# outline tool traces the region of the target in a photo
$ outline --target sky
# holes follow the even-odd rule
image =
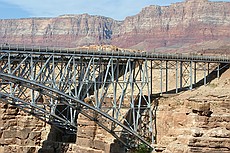
[[[118,20],[124,20],[125,17],[134,15],[140,12],[142,8],[151,5],[157,5],[166,6],[176,2],[181,2],[184,0],[0,0],[0,19],[12,19],[19,18],[42,17],[54,17],[65,14],[80,14],[87,13],[91,15],[100,15],[112,18]],[[224,1],[230,1],[230,0],[221,0]],[[214,0],[217,1],[219,0]]]

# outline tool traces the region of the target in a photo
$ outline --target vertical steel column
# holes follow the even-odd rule
[[[103,59],[99,58],[99,69],[98,74],[99,72],[99,79],[98,77],[99,81],[97,82],[99,82],[98,86],[101,86],[99,85],[102,81],[103,83],[102,78],[103,74],[100,73],[103,71],[102,68],[102,60]]]
[[[181,60],[180,65],[180,90],[182,90],[183,84],[183,62]]]
[[[64,64],[64,62],[59,63],[61,64],[60,74],[60,78],[58,79],[60,79],[58,85],[59,90],[62,91],[61,86],[62,81],[61,83],[61,77],[63,76]],[[64,61],[63,56],[61,56],[61,61]]]
[[[162,68],[163,64],[162,66],[163,61],[161,61],[160,70],[160,92],[162,95],[163,91],[162,92],[163,88],[163,84],[162,86],[163,82],[163,77]]]
[[[57,88],[56,83],[56,78],[55,74],[56,76],[55,69],[55,60],[53,55],[52,60],[52,77],[51,75],[52,79],[52,83],[51,87],[55,89]],[[51,110],[50,111],[51,115],[54,115],[55,113],[56,106],[53,98],[50,99]]]
[[[178,61],[176,61],[176,93],[178,93]]]
[[[192,90],[193,86],[192,72],[192,63],[194,62],[190,61],[190,71],[189,75],[190,79],[190,90]]]
[[[113,60],[111,62],[111,80],[113,91],[113,98],[112,109],[113,107],[112,112],[112,116],[113,118],[116,113],[115,111],[116,109],[116,94],[115,83],[116,85],[115,80],[115,75],[114,74],[115,72]],[[114,126],[114,124],[111,124],[112,129]],[[96,79],[95,80],[96,82]]]
[[[76,78],[77,80],[76,75],[77,77],[76,68],[76,63],[75,59],[76,61],[75,56],[73,56],[73,73],[74,77],[73,75],[73,81],[72,82],[74,86],[74,97],[78,96],[77,95],[77,89]],[[74,116],[73,120],[70,121],[76,123],[75,126],[77,123],[76,119],[77,120],[76,118],[78,118],[78,116],[79,112],[76,110],[74,110],[73,116]],[[78,106],[79,108],[79,103]]]
[[[86,94],[87,97],[91,96],[90,95],[88,90],[87,89],[89,86],[89,79],[91,71],[89,66],[89,72],[87,76],[86,75],[86,80],[85,81],[86,87],[85,88],[87,93]],[[93,67],[94,69],[94,65],[95,66],[93,62],[91,64]],[[94,61],[94,57],[92,57],[92,61]]]
[[[207,74],[207,80],[209,80],[209,79],[210,75],[209,77],[210,71],[210,63],[208,63]]]
[[[150,77],[151,81],[150,79],[150,83],[151,89],[150,87],[151,91],[150,92],[152,96],[153,92],[153,71],[152,60],[150,61],[151,63],[151,68],[150,66],[151,72],[150,73]]]
[[[114,73],[116,74],[112,74],[115,76],[111,76],[116,78],[114,78],[113,89],[113,107],[112,105],[113,109],[112,111],[112,115],[115,119],[115,115],[117,114],[117,84],[119,84],[119,71],[120,67],[119,66],[119,61],[120,63],[119,59],[116,59],[116,63],[113,64],[117,65],[115,67],[115,71]],[[131,108],[134,100],[133,99],[133,95],[130,97],[132,97],[130,106]],[[115,128],[115,124],[113,122],[111,125],[112,130],[113,129]],[[133,94],[132,91],[133,93],[133,89],[132,87],[131,93]],[[112,68],[113,70],[113,67]]]
[[[33,67],[33,58],[31,54],[30,63],[30,74],[31,72],[30,76],[30,80],[34,80],[34,76]],[[31,104],[34,105],[35,105],[34,96],[35,98],[34,90],[32,89],[30,89],[31,95]]]
[[[8,57],[8,74],[11,74],[11,57],[10,59],[11,55],[9,52]],[[12,95],[12,89],[13,91],[12,87],[12,83],[10,81],[10,95]]]
[[[135,105],[134,90],[134,86],[137,80],[138,79],[136,79],[138,74],[136,76],[136,71],[137,71],[137,74],[139,70],[138,70],[135,70],[139,68],[135,66],[138,64],[138,61],[135,60],[134,63],[134,67],[132,79],[133,79],[132,86],[132,88],[131,92],[132,90],[131,94],[132,98],[131,99],[131,105],[132,115],[133,121],[132,119],[133,123],[134,129],[137,129],[136,124],[136,116],[135,113],[136,115]]]
[[[166,92],[168,92],[168,61],[166,61]]]
[[[196,66],[196,62],[194,62],[194,84],[196,84],[196,70],[197,72]]]
[[[140,83],[141,87],[139,88],[139,92],[138,97],[139,95],[138,103],[138,105],[137,109],[138,107],[136,118],[136,127],[138,127],[140,117],[141,117],[140,113],[141,109],[142,95],[144,98],[143,93],[144,83],[145,85],[144,81],[145,83],[145,73],[143,67],[143,66],[141,63],[139,66],[140,79]],[[145,62],[144,60],[143,64]],[[136,130],[135,130],[136,132],[138,131]]]
[[[217,69],[217,77],[219,80],[220,76],[220,64],[218,64]]]
[[[149,124],[148,122],[149,126],[149,132],[151,133],[151,137],[152,141],[151,140],[152,145],[154,143],[153,128],[153,122],[152,124],[153,120],[152,116],[151,101],[151,94],[153,94],[149,91],[152,89],[152,85],[149,89],[149,85],[151,85],[152,81],[152,76],[150,79],[151,79],[149,83],[149,79],[148,72],[149,72],[148,70],[148,66],[147,62],[149,61],[145,60],[145,71],[146,75],[145,78],[146,76],[145,82],[147,83],[148,93],[147,108],[149,115]],[[151,63],[151,68],[152,66],[152,61]]]
[[[207,83],[206,72],[206,63],[204,63],[204,85],[208,84]]]

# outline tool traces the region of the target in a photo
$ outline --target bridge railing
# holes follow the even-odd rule
[[[193,54],[185,53],[187,54],[179,53],[162,53],[150,52],[136,51],[132,51],[124,49],[120,50],[111,50],[109,51],[101,49],[95,50],[97,49],[83,48],[66,48],[56,47],[36,46],[34,45],[30,46],[26,45],[6,44],[6,43],[0,45],[2,51],[3,50],[25,51],[37,52],[44,53],[50,53],[71,54],[80,54],[106,56],[121,56],[124,58],[141,58],[141,59],[145,58],[154,59],[175,60],[205,61],[216,62],[221,62],[230,63],[230,56],[228,55],[205,55]]]

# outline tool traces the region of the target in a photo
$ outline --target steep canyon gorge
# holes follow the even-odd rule
[[[154,5],[143,8],[141,12],[136,15],[128,17],[122,21],[118,21],[107,17],[84,14],[78,15],[63,15],[53,18],[4,19],[0,20],[0,42],[4,43],[17,44],[51,46],[74,47],[93,45],[112,45],[123,48],[127,48],[152,52],[183,52],[220,54],[228,55],[230,51],[230,2],[211,2],[207,0],[187,0],[185,1],[172,4],[168,6],[156,6]],[[156,147],[158,152],[169,153],[193,153],[197,152],[214,153],[230,153],[230,72],[228,68],[220,77],[211,81],[208,85],[167,97],[159,97],[153,102],[152,106],[157,108],[155,113],[156,121]],[[121,147],[111,135],[102,129],[93,122],[81,115],[78,117],[78,134],[75,142],[70,143],[57,135],[58,132],[49,125],[8,104],[0,102],[0,153],[34,153],[36,152],[45,153],[120,153],[125,152],[125,149]],[[176,74],[170,74],[171,77]]]

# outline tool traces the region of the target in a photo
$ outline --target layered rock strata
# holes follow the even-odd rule
[[[42,121],[37,119],[36,118],[29,115],[12,106],[5,104],[1,102],[0,105],[0,152],[3,153],[33,153],[38,152],[39,149],[43,140],[45,140],[47,135],[49,131],[49,127]]]
[[[212,153],[216,152],[221,153],[230,153],[230,95],[230,81],[229,76],[230,72],[229,70],[218,80],[216,79],[206,86],[203,86],[196,90],[192,91],[188,91],[176,96],[169,98],[164,98],[159,100],[159,104],[157,114],[157,144],[163,148],[165,147],[164,153],[193,153],[197,152]]]

